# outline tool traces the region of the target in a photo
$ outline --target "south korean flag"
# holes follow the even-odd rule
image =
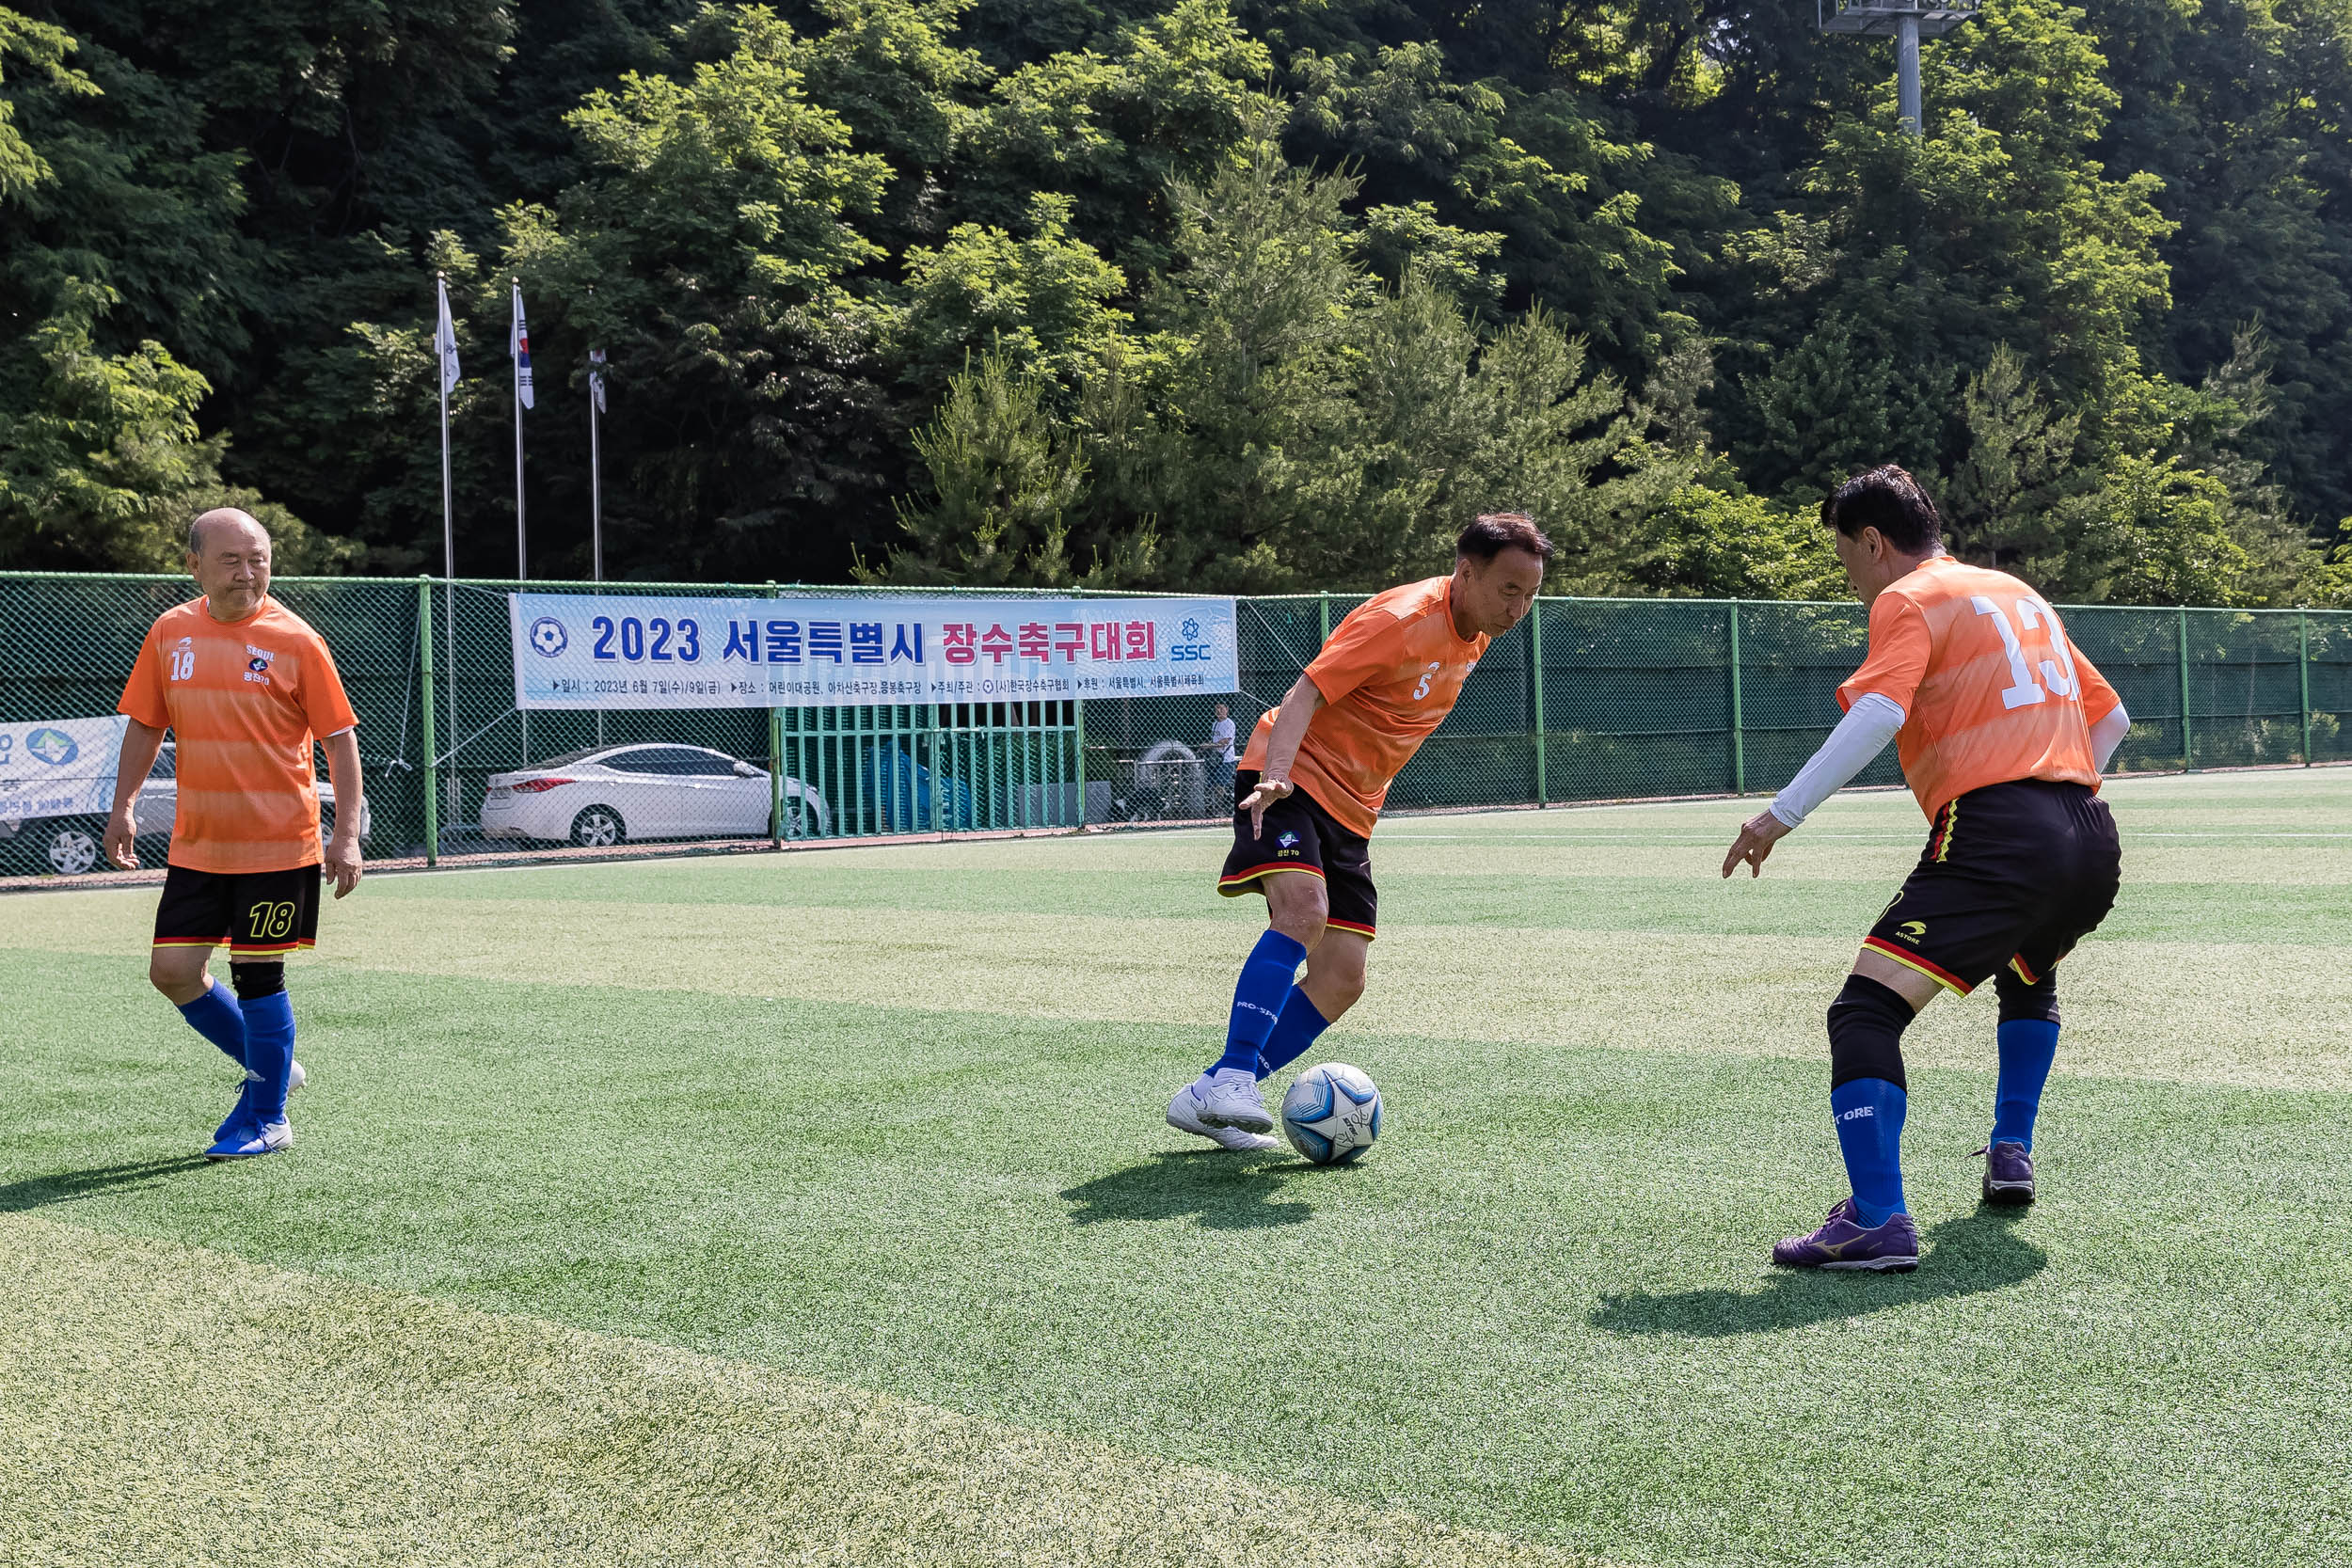
[[[523,408],[533,408],[534,394],[524,308],[517,280],[514,284],[512,293],[512,322],[510,339],[510,355],[515,363],[516,398]]]

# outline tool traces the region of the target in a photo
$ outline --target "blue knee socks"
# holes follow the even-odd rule
[[[246,1030],[246,1061],[251,1077],[247,1085],[249,1112],[262,1124],[285,1120],[296,1026],[288,995],[282,990],[244,1001],[243,1007]]]
[[[1996,1034],[1999,1066],[1992,1142],[2017,1141],[2030,1150],[2040,1099],[2053,1063],[2059,1032],[2058,1022],[2041,1019],[2016,1019],[2000,1022]]]
[[[241,1067],[246,1066],[247,1031],[244,1012],[230,990],[215,978],[205,994],[178,1007],[190,1026]]]
[[[1210,1071],[1241,1070],[1256,1075],[1260,1054],[1275,1027],[1290,992],[1298,968],[1308,955],[1303,944],[1277,930],[1269,929],[1263,934],[1242,968],[1235,990],[1229,1024],[1228,1044],[1224,1054]]]
[[[1258,1078],[1266,1078],[1300,1056],[1330,1025],[1301,987],[1294,987],[1262,1051],[1256,1069]]]
[[[1831,1097],[1835,1124],[1850,1179],[1857,1219],[1865,1227],[1876,1228],[1894,1213],[1906,1211],[1899,1164],[1900,1136],[1907,1107],[1905,1089],[1885,1079],[1859,1077],[1836,1086]]]

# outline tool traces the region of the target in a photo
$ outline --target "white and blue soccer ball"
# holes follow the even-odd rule
[[[1284,1096],[1281,1110],[1282,1131],[1293,1147],[1309,1161],[1321,1164],[1348,1164],[1359,1160],[1377,1138],[1381,1128],[1382,1103],[1378,1088],[1362,1069],[1344,1063],[1327,1063],[1308,1069],[1294,1082]]]

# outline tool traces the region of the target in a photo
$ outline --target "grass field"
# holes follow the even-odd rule
[[[294,976],[306,1067],[292,1155],[217,1168],[192,1158],[233,1091],[228,1069],[142,982],[151,889],[0,898],[0,1562],[114,1564],[268,1556],[330,1562],[2346,1564],[2352,1543],[2352,772],[2120,783],[2127,887],[2111,923],[2062,973],[2068,1023],[2038,1143],[2044,1201],[2022,1215],[1979,1210],[1973,1150],[1990,1117],[1993,999],[1940,1002],[1911,1034],[1910,1194],[1929,1251],[1908,1277],[1777,1276],[1765,1253],[1844,1192],[1826,1113],[1821,1009],[1923,834],[1906,796],[1833,801],[1751,882],[1713,875],[1742,807],[1722,803],[1397,819],[1375,842],[1384,908],[1370,995],[1316,1053],[1371,1069],[1389,1102],[1385,1141],[1353,1170],[1198,1151],[1158,1120],[1167,1094],[1212,1054],[1258,906],[1212,895],[1218,836],[1191,832],[378,879],[335,907]]]

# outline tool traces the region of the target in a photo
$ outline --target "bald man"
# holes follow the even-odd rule
[[[323,868],[342,898],[361,879],[358,827],[365,811],[354,715],[328,650],[314,629],[269,595],[271,543],[261,524],[241,510],[218,509],[197,517],[190,527],[186,565],[203,595],[159,617],[145,639],[118,709],[129,718],[104,848],[113,864],[136,868],[135,803],[168,728],[176,737],[177,807],[151,957],[150,979],[192,1026],[244,1068],[239,1101],[215,1133],[208,1158],[235,1159],[278,1152],[293,1145],[285,1097],[303,1076],[294,1059],[294,1020],[284,984],[284,958],[314,944]],[[323,846],[311,758],[314,740],[326,748],[338,809],[333,838]],[[227,942],[234,993],[210,975],[209,957]]]

